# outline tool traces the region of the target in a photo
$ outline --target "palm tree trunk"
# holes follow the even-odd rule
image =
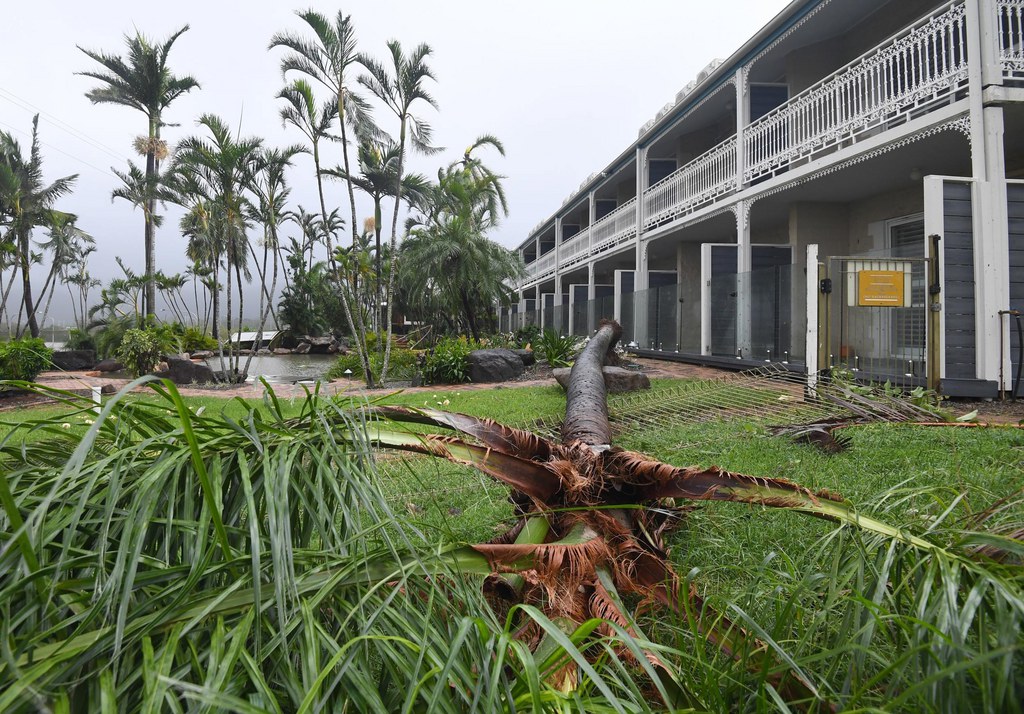
[[[609,446],[611,442],[611,427],[608,419],[607,396],[602,368],[608,359],[622,333],[622,327],[616,322],[604,321],[598,331],[577,358],[571,372],[567,392],[566,415],[562,425],[562,441],[565,445],[575,441],[580,441],[593,447]]]
[[[19,258],[21,267],[22,278],[24,315],[26,315],[26,324],[32,337],[39,337],[39,329],[35,314],[35,306],[33,301],[30,272],[31,268],[30,261],[30,248],[28,234],[19,237],[20,254]],[[19,314],[18,325],[18,338],[23,334],[23,329],[20,324],[21,320]]]
[[[151,190],[152,184],[158,172],[159,163],[156,157],[156,148],[155,143],[160,137],[159,123],[156,117],[151,116],[149,123],[149,143],[146,158],[146,164],[147,192],[151,193],[146,198],[146,206],[144,211],[145,225],[144,245],[145,259],[145,276],[146,280],[144,304],[144,310],[147,317],[155,318],[156,291],[155,278],[155,230],[154,219],[156,208],[156,201]]]
[[[470,301],[468,293],[465,289],[460,289],[460,295],[464,312],[473,338],[474,340],[479,341],[480,337],[475,320],[475,314]]]
[[[403,114],[400,125],[398,165],[397,163],[395,201],[392,219],[389,264],[388,286],[386,293],[387,308],[386,315],[386,344],[380,380],[384,381],[388,372],[391,347],[394,283],[397,261],[397,228],[402,189],[402,176],[404,168],[404,159],[407,123],[407,115]]]
[[[350,207],[353,251],[358,247],[358,236],[357,217],[347,144],[347,133],[344,110],[343,89],[339,87],[337,98],[339,122],[341,130],[343,161]],[[365,326],[362,319],[362,311],[356,311],[354,322],[352,312],[345,295],[344,286],[341,290],[344,311],[356,344],[356,348],[366,376],[368,387],[373,388],[373,377],[368,357]],[[328,258],[333,274],[344,280],[339,274],[331,246],[328,244]],[[358,308],[359,302],[358,294],[359,288],[357,277],[353,281],[353,300]],[[384,376],[382,371],[381,379],[383,383]]]

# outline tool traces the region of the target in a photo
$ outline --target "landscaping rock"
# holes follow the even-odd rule
[[[310,345],[309,353],[314,354],[333,354],[337,353],[339,345],[337,340],[331,335],[319,337],[311,337],[307,336],[304,341]]]
[[[158,376],[164,377],[179,385],[185,385],[195,383],[209,383],[214,381],[214,372],[204,363],[178,358],[168,358],[166,362],[167,370],[163,372],[159,372]]]
[[[93,370],[100,372],[115,372],[124,370],[124,365],[118,361],[113,359],[107,359],[101,361],[94,366]]]
[[[117,393],[117,387],[111,383],[106,384],[102,385],[100,390],[102,395],[111,395]]]
[[[210,359],[214,357],[214,352],[209,350],[199,350],[191,354],[191,359],[196,360],[203,360]]]
[[[309,354],[311,350],[311,344],[308,342],[300,342],[293,350],[294,354]]]
[[[533,350],[523,349],[512,350],[521,360],[525,366],[532,366],[536,361],[536,357]]]
[[[257,350],[256,355],[259,356],[270,356],[274,354],[272,350],[264,348],[260,348],[262,349]]]
[[[286,348],[276,348],[272,351],[274,355],[279,356],[291,355],[293,352],[293,350]]]
[[[63,350],[54,352],[52,358],[53,366],[57,369],[64,371],[74,371],[87,370],[91,369],[96,362],[95,350]]]
[[[526,370],[522,360],[513,350],[503,349],[483,349],[470,352],[467,358],[468,371],[470,380],[475,383],[487,383],[508,381],[518,377]]]
[[[613,366],[604,366],[602,370],[606,387],[607,393],[620,393],[650,388],[650,381],[646,374],[641,372]],[[563,389],[567,389],[571,368],[557,368],[552,371],[552,375]]]

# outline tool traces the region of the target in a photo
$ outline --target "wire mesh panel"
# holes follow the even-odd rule
[[[927,314],[926,285],[928,260],[917,258],[837,257],[829,260],[829,274],[832,290],[829,302],[830,331],[828,366],[845,368],[864,380],[911,386],[927,383]]]

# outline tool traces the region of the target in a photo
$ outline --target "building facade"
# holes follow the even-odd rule
[[[637,140],[585,182],[518,247],[527,275],[515,286],[518,303],[500,309],[501,323],[509,329],[530,321],[565,333],[588,334],[602,317],[616,317],[638,351],[683,359],[750,365],[771,361],[815,370],[840,365],[880,378],[936,383],[950,395],[991,396],[1011,387],[1020,361],[1011,309],[1024,310],[1024,85],[1024,0],[966,0],[944,4],[923,0],[796,0],[728,59],[712,63],[639,131]]]

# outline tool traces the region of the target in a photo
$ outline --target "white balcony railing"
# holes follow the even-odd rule
[[[744,132],[745,168],[744,181],[748,182],[772,175],[800,161],[813,158],[846,142],[855,142],[868,133],[894,126],[930,110],[937,104],[950,101],[967,82],[967,46],[964,5],[956,4],[921,20],[894,37],[750,124]]]
[[[693,211],[736,188],[737,142],[734,136],[691,161],[645,191],[644,196],[644,228],[649,227]]]
[[[540,279],[554,272],[556,251],[552,249],[535,260],[526,264],[526,274],[525,278],[526,282],[532,282]]]
[[[604,252],[636,236],[636,198],[629,200],[604,217],[594,223],[590,230],[591,236],[591,242],[590,255]]]
[[[559,249],[560,255],[560,260],[563,267],[567,267],[583,260],[588,256],[590,247],[590,228],[587,227],[563,242]]]
[[[1018,86],[1024,82],[1024,0],[997,0],[996,6],[997,18],[997,28],[999,44],[999,58],[1001,63],[1004,79]]]

